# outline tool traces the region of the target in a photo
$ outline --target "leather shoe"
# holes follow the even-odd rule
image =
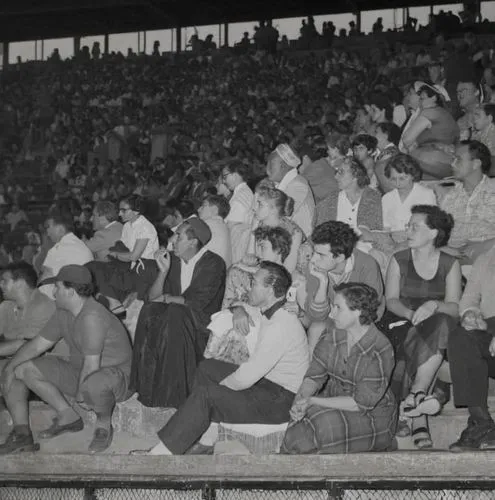
[[[493,421],[485,420],[487,421],[475,421],[470,418],[467,427],[461,434],[459,440],[449,446],[449,450],[453,452],[463,452],[479,450],[486,439],[486,445],[489,445],[490,441],[495,441],[495,425]],[[485,447],[484,449],[489,449],[489,447]]]
[[[79,432],[83,430],[84,424],[82,418],[80,418],[73,422],[68,424],[62,425],[59,424],[59,419],[55,418],[51,426],[47,429],[39,433],[39,439],[50,439],[65,433],[75,432]]]
[[[188,449],[185,454],[188,455],[213,455],[214,453],[214,447],[201,444],[200,442],[197,442]]]
[[[109,429],[101,428],[96,428],[93,437],[93,439],[88,448],[89,453],[99,453],[104,451],[109,448],[112,442],[113,438],[113,428],[111,425]]]
[[[32,434],[17,434],[13,429],[8,436],[6,440],[0,447],[0,455],[22,452],[33,452],[38,451],[40,447],[39,443],[34,442]]]

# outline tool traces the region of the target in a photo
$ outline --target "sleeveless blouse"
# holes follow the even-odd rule
[[[416,310],[424,303],[430,300],[434,300],[443,301],[445,297],[446,283],[447,277],[456,259],[452,256],[440,251],[437,271],[431,280],[426,280],[418,275],[414,266],[411,249],[407,249],[402,251],[397,252],[394,256],[400,268],[400,300],[404,305],[412,310]]]

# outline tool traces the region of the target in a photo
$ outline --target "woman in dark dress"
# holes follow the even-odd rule
[[[449,332],[455,327],[461,291],[461,273],[459,261],[440,250],[448,241],[453,224],[452,217],[434,205],[416,205],[411,208],[412,215],[407,230],[408,249],[397,252],[392,258],[388,268],[386,288],[387,311],[380,326],[390,339],[396,350],[396,366],[392,381],[392,387],[399,401],[409,392],[404,402],[403,416],[412,418],[412,432],[415,445],[419,448],[432,447],[426,416],[438,413],[442,407],[435,395],[428,395],[444,358]]]

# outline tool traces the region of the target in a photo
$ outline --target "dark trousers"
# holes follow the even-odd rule
[[[208,428],[211,422],[278,424],[289,421],[289,411],[293,402],[295,394],[288,390],[264,378],[249,388],[241,391],[234,391],[218,383],[236,370],[239,366],[233,364],[212,359],[208,359],[200,363],[197,370],[193,391],[186,401],[158,433],[158,437],[173,454],[183,454],[197,441]]]
[[[495,378],[495,359],[489,354],[489,346],[495,332],[495,316],[486,320],[488,327],[488,331],[482,331],[478,330],[468,331],[460,327],[451,332],[448,345],[448,356],[453,386],[454,401],[456,406],[477,407],[486,407],[488,394],[488,377]]]

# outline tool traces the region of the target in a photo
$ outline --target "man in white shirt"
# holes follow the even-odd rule
[[[269,179],[275,183],[277,188],[285,193],[289,196],[294,199],[294,210],[291,218],[304,232],[308,238],[313,230],[315,214],[315,203],[312,191],[306,179],[298,174],[297,167],[301,164],[301,160],[287,144],[281,144],[269,155],[266,170]]]
[[[225,262],[227,269],[232,265],[232,252],[229,228],[225,222],[225,218],[229,212],[229,202],[223,196],[215,195],[208,195],[204,200],[198,211],[199,216],[209,227],[212,235],[210,240],[207,245],[207,249],[219,255]]]
[[[69,217],[61,215],[50,215],[45,222],[45,228],[48,236],[55,244],[48,252],[42,266],[42,274],[39,280],[42,285],[39,289],[49,297],[53,299],[53,285],[43,285],[43,280],[56,276],[62,267],[72,264],[83,265],[93,260],[93,255],[90,249],[72,232],[73,224]]]
[[[263,315],[257,344],[251,358],[240,366],[212,359],[204,360],[198,368],[193,392],[164,427],[158,433],[161,442],[148,453],[157,455],[180,454],[197,452],[199,447],[192,447],[213,422],[264,424],[280,424],[288,421],[291,404],[307,370],[309,362],[308,345],[303,327],[292,314],[283,309],[287,292],[291,285],[291,276],[284,267],[264,260],[255,276],[249,299],[251,305],[260,308]]]

